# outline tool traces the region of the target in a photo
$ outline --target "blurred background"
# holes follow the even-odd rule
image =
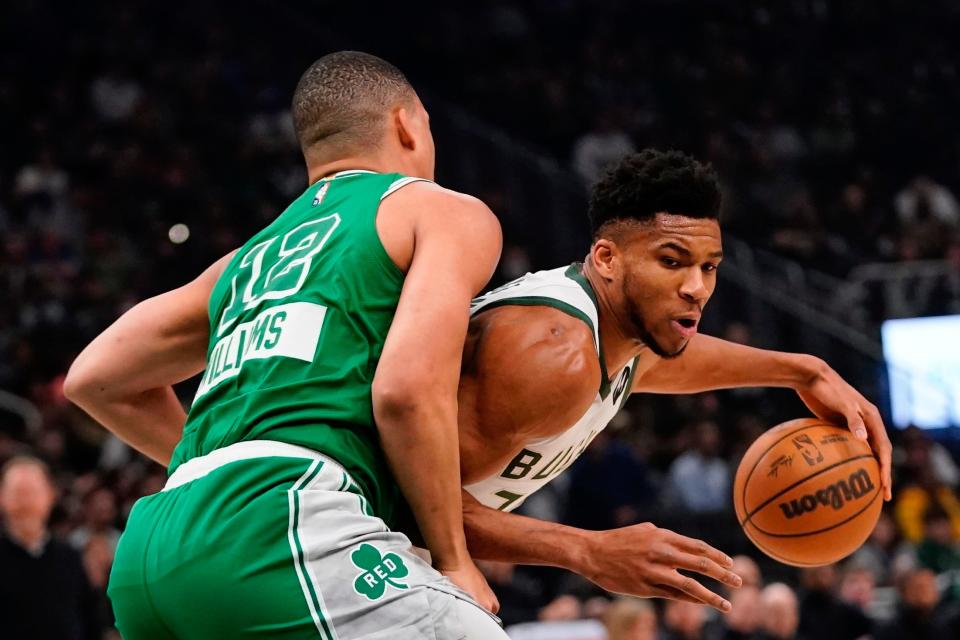
[[[801,572],[768,560],[743,536],[731,511],[730,486],[740,455],[769,426],[807,413],[787,391],[747,390],[678,397],[638,396],[566,474],[525,502],[524,513],[596,530],[646,521],[709,541],[734,556],[751,584],[733,595],[734,612],[723,617],[696,605],[616,598],[561,570],[485,564],[512,638],[549,640],[778,638],[960,638],[960,439],[960,122],[960,4],[944,0],[814,0],[685,2],[678,0],[486,0],[438,5],[312,2],[219,4],[210,0],[72,3],[7,0],[0,11],[0,463],[25,452],[49,463],[56,488],[48,528],[70,550],[61,561],[77,568],[82,599],[38,601],[36,615],[73,616],[83,638],[116,638],[104,590],[117,538],[133,501],[162,487],[166,472],[126,448],[62,398],[62,378],[79,349],[138,300],[185,283],[270,221],[305,187],[306,177],[290,121],[289,102],[299,74],[320,55],[347,47],[382,55],[407,73],[432,115],[440,184],[479,196],[499,215],[505,232],[504,254],[493,286],[527,272],[582,259],[588,247],[587,190],[608,162],[646,146],[681,149],[714,164],[725,186],[724,260],[718,290],[703,319],[705,332],[756,346],[813,353],[824,358],[882,409],[895,445],[895,494],[867,545],[841,565]],[[0,548],[0,638],[12,618],[9,594],[39,579],[13,570]],[[41,500],[15,509],[0,501],[7,528],[25,513],[45,513]]]

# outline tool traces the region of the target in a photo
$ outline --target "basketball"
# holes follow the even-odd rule
[[[829,564],[844,558],[862,545],[874,528],[883,504],[879,468],[867,442],[857,440],[849,430],[820,419],[797,419],[774,427],[757,439],[746,452],[738,468],[734,484],[734,504],[739,523],[747,536],[759,549],[774,559],[789,565],[807,567]]]

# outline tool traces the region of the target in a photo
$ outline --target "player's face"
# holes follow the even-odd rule
[[[670,214],[658,214],[654,220],[631,233],[623,248],[624,265],[621,285],[625,315],[637,338],[641,340],[657,355],[667,358],[679,356],[697,330],[702,312],[716,285],[716,272],[722,256],[720,227],[717,220],[691,218]]]

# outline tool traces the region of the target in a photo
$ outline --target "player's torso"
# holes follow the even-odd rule
[[[376,216],[381,198],[412,180],[392,173],[342,172],[312,185],[273,222],[237,251],[213,289],[210,301],[211,337],[205,371],[187,421],[183,437],[174,454],[171,470],[186,460],[242,440],[269,439],[305,446],[338,458],[346,467],[380,465],[373,422],[370,388],[377,363],[398,302],[404,276],[384,250],[376,230]]]
[[[628,395],[637,361],[633,360],[619,371],[610,373],[585,414],[574,425],[557,425],[556,433],[523,442],[519,447],[509,443],[510,450],[497,449],[498,442],[484,442],[485,455],[498,459],[496,471],[479,480],[473,479],[464,487],[485,506],[508,511],[516,508],[529,496],[565,470],[579,457],[597,434],[604,429],[620,408]],[[534,306],[550,306],[581,319],[591,327],[597,352],[600,358],[597,306],[592,290],[575,265],[526,275],[478,298],[471,305],[471,314],[477,314],[503,305]],[[549,373],[543,382],[549,385]],[[468,467],[472,461],[463,461]],[[506,438],[499,442],[511,442]]]

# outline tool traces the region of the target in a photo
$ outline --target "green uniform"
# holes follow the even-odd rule
[[[137,501],[118,548],[108,590],[124,640],[163,638],[422,638],[462,638],[464,633],[456,609],[466,596],[411,552],[409,539],[389,527],[404,503],[381,452],[372,413],[371,385],[405,278],[384,250],[374,224],[381,199],[417,179],[351,170],[317,182],[236,253],[213,288],[210,300],[211,336],[206,369],[170,466],[170,479],[162,492]]]
[[[386,470],[372,418],[371,383],[398,301],[404,277],[383,249],[375,225],[376,212],[383,194],[412,180],[399,175],[348,172],[312,185],[272,223],[246,243],[231,261],[213,289],[210,301],[211,337],[206,370],[170,467],[171,472],[186,461],[232,443],[249,440],[270,440],[292,443],[330,455],[346,468],[367,493],[376,514],[389,523],[399,495]]]

